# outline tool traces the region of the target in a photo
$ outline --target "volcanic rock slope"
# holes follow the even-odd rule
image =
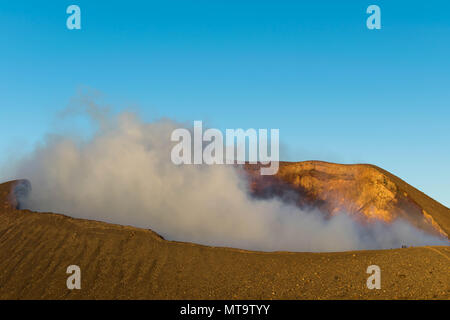
[[[205,246],[164,240],[153,231],[92,221],[76,219],[58,214],[17,210],[13,191],[17,181],[0,185],[0,298],[5,299],[396,299],[450,299],[450,247],[430,247],[334,253],[292,253],[284,252],[266,253]],[[318,184],[316,180],[337,179],[348,181],[349,186],[339,192],[353,194],[351,183],[357,177],[367,177],[358,188],[368,188],[365,183],[386,185],[396,195],[388,201],[372,199],[370,212],[402,204],[402,195],[427,213],[443,232],[449,233],[449,210],[396,177],[376,167],[363,165],[336,167],[342,176],[327,171],[330,164],[309,162],[291,164],[283,163],[279,175],[274,179],[285,178],[289,187],[296,187],[299,192],[309,192],[316,190],[317,194],[298,200],[321,203],[330,214],[335,214],[336,203],[352,207],[341,199],[342,194],[323,199],[322,189],[297,187]],[[381,268],[381,290],[370,290],[366,288],[367,267],[374,264]],[[81,290],[69,290],[66,286],[68,265],[78,265],[81,269]],[[352,214],[361,215],[368,206],[358,206]],[[255,190],[263,194],[268,189],[254,186]],[[334,189],[323,182],[322,188]]]
[[[388,224],[399,218],[406,220],[418,228],[428,233],[447,238],[450,233],[450,210],[444,206],[408,184],[399,178],[380,168],[373,165],[358,164],[354,165],[346,165],[315,161],[308,161],[296,163],[281,162],[278,173],[273,176],[260,176],[260,165],[245,165],[245,171],[249,174],[252,192],[257,196],[266,198],[276,196],[285,197],[288,193],[291,201],[295,201],[300,207],[313,208],[319,208],[324,214],[331,216],[342,212],[350,215],[355,219],[365,224],[377,221]]]

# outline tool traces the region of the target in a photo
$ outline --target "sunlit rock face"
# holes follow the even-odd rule
[[[315,161],[292,163],[281,162],[278,173],[273,176],[260,176],[259,171],[259,165],[244,165],[245,171],[249,178],[250,190],[255,197],[263,198],[280,197],[287,201],[292,201],[304,209],[318,209],[325,215],[330,217],[341,212],[351,215],[354,219],[363,224],[368,224],[378,221],[388,224],[399,218],[405,219],[415,226],[431,234],[438,235],[448,238],[447,233],[426,209],[422,207],[414,197],[408,194],[407,188],[403,188],[397,180],[399,179],[372,165],[343,165]],[[415,197],[419,191],[414,189]]]

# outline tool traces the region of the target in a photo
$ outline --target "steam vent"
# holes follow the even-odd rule
[[[0,185],[0,299],[7,299],[410,299],[450,299],[450,251],[449,246],[420,247],[325,253],[259,252],[199,245],[165,240],[153,231],[95,221],[71,218],[57,213],[44,213],[22,210],[17,199],[31,190],[27,181],[13,181]],[[247,165],[243,174],[247,174],[254,197],[274,197],[289,194],[289,200],[304,208],[318,208],[321,215],[332,216],[343,210],[366,226],[377,220],[389,224],[401,217],[428,233],[445,238],[450,232],[450,210],[390,173],[371,165],[341,165],[310,161],[298,163],[281,163],[279,173],[272,177],[262,177],[255,174],[257,166]],[[377,264],[383,271],[381,290],[366,290],[367,266]],[[66,268],[74,263],[82,269],[82,290],[68,290]]]

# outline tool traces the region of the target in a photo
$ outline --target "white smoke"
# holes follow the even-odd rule
[[[115,117],[102,116],[100,129],[86,141],[70,135],[53,135],[20,162],[15,170],[14,178],[25,178],[31,181],[32,191],[23,204],[28,208],[36,211],[64,213],[73,217],[90,219],[151,229],[157,232],[167,239],[219,246],[268,251],[338,251],[364,249],[397,248],[401,246],[440,245],[447,243],[424,233],[404,222],[398,221],[389,226],[379,225],[369,228],[362,227],[344,213],[327,220],[317,212],[307,212],[276,199],[264,200],[251,198],[247,190],[247,184],[235,168],[221,165],[215,166],[174,165],[170,159],[171,148],[170,135],[180,125],[168,120],[145,124],[132,114],[123,113]]]

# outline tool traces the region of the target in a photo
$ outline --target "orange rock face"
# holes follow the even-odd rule
[[[348,214],[361,223],[369,224],[376,221],[388,224],[399,218],[405,219],[415,226],[429,233],[448,238],[448,234],[427,210],[422,205],[427,201],[435,201],[430,198],[417,200],[419,191],[414,188],[414,197],[408,194],[410,186],[403,186],[404,182],[400,183],[400,179],[372,165],[344,165],[313,161],[293,163],[281,162],[279,172],[274,176],[259,176],[259,165],[245,164],[245,170],[248,174],[252,193],[256,196],[266,198],[277,196],[294,202],[301,208],[316,208],[328,216],[332,216],[342,212]],[[447,218],[450,210],[438,204],[447,210]]]

